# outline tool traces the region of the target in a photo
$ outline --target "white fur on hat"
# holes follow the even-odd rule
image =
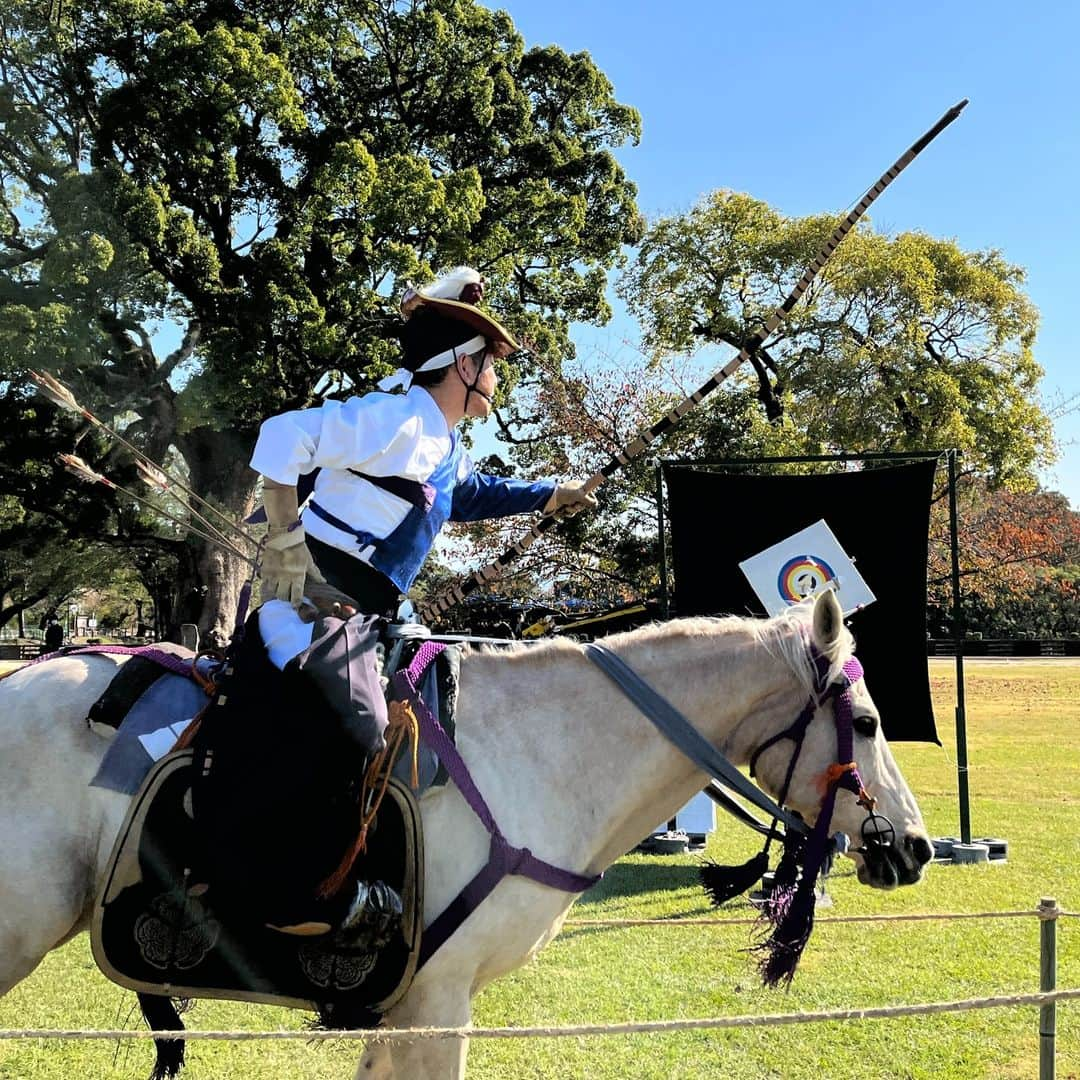
[[[463,266],[455,268],[433,282],[418,289],[411,285],[406,289],[401,302],[401,313],[407,316],[425,299],[458,300],[465,287],[471,284],[480,284],[483,278],[478,271],[470,267]]]

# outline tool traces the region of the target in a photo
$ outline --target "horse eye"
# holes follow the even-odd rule
[[[871,738],[876,735],[878,727],[878,720],[876,716],[864,714],[853,718],[852,722],[854,731],[863,736]]]

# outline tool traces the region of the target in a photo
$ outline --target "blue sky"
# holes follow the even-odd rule
[[[1073,356],[1079,319],[1074,294],[1080,262],[1080,184],[1080,4],[1034,2],[1025,9],[1013,1],[890,4],[846,3],[749,5],[691,0],[664,3],[604,0],[510,0],[503,4],[529,45],[555,43],[569,51],[587,50],[613,83],[619,100],[641,111],[643,142],[619,154],[628,174],[639,185],[639,205],[648,216],[688,210],[700,195],[719,186],[743,190],[792,216],[847,208],[947,108],[967,96],[969,107],[882,196],[870,212],[875,228],[891,231],[918,229],[955,240],[965,249],[997,248],[1028,271],[1027,291],[1043,315],[1036,355],[1044,369],[1043,404],[1052,414],[1080,393],[1080,371]],[[1061,460],[1042,477],[1046,486],[1065,492],[1080,509],[1080,411],[1071,411],[1056,421]],[[619,315],[609,328],[580,330],[579,348],[617,352],[624,338],[636,336],[634,325]]]

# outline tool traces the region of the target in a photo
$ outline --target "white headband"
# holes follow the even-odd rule
[[[453,364],[459,356],[472,354],[483,349],[487,341],[484,336],[478,335],[462,344],[444,351],[425,361],[417,368],[416,372],[435,370]],[[415,373],[405,368],[399,368],[395,372],[378,383],[379,389],[388,393],[400,386],[407,390],[410,386]]]

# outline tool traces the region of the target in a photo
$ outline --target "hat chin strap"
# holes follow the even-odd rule
[[[464,412],[467,417],[470,396],[474,393],[485,400],[492,407],[494,402],[492,397],[479,389],[477,384],[485,368],[486,355],[481,361],[475,377],[470,384],[462,377],[462,381],[466,388],[466,392],[463,407]],[[469,355],[478,349],[472,349],[468,352],[463,355]],[[472,342],[466,344],[471,347]],[[461,379],[460,369],[458,374]]]
[[[446,350],[426,360],[416,368],[415,372],[405,368],[400,368],[377,384],[380,390],[389,392],[400,387],[407,389],[411,386],[414,373],[434,370],[456,364],[457,357],[463,354],[467,355],[483,349],[487,341],[484,336],[478,335],[461,344]],[[476,392],[486,397],[477,389]]]

